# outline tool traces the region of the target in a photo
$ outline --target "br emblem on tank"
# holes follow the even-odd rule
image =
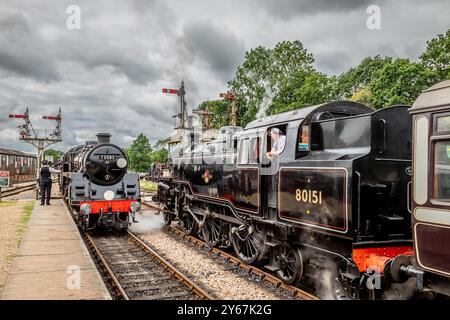
[[[202,177],[205,183],[208,183],[211,179],[212,181],[213,176],[212,175],[209,171],[210,170],[205,170],[204,175],[203,173]]]

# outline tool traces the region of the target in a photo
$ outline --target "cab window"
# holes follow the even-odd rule
[[[249,163],[252,164],[257,164],[259,163],[260,145],[260,138],[258,137],[254,137],[250,140],[249,157]]]
[[[299,126],[298,130],[296,148],[296,158],[299,158],[309,154],[312,148],[311,137],[311,128],[309,124],[304,124],[300,126]]]
[[[277,155],[281,154],[284,150],[286,146],[286,133],[287,125],[280,125],[276,126],[270,127],[267,130],[267,137],[266,152],[273,152]]]
[[[440,202],[446,202],[450,204],[450,139],[445,141],[439,141],[434,144],[434,158],[433,191],[433,199]]]
[[[246,137],[240,141],[238,159],[238,163],[241,164],[258,164],[259,162],[260,150],[260,137]]]
[[[241,164],[248,164],[248,156],[249,142],[249,138],[245,138],[240,141],[238,159],[238,163]]]

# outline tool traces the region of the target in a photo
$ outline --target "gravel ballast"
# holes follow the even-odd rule
[[[190,276],[198,284],[220,299],[241,300],[248,300],[252,299],[265,300],[276,300],[280,298],[277,295],[233,273],[224,265],[218,263],[182,242],[178,241],[161,230],[163,224],[162,215],[155,215],[143,212],[138,219],[141,222],[132,228],[133,232],[138,233],[139,237],[167,259],[182,271]]]

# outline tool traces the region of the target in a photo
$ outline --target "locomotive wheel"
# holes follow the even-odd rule
[[[300,250],[287,242],[284,242],[277,250],[275,257],[275,263],[279,266],[279,270],[276,271],[276,275],[284,282],[288,284],[292,284],[296,282],[302,276],[303,272],[303,259]]]
[[[165,225],[170,225],[172,222],[172,212],[170,211],[166,208],[164,208],[163,211],[163,216]]]
[[[192,235],[196,233],[197,229],[197,224],[196,222],[189,212],[185,211],[183,211],[180,217],[180,226],[185,233],[189,235]]]
[[[222,227],[222,224],[220,220],[217,220],[210,218],[206,220],[202,229],[202,234],[205,241],[209,246],[214,247],[218,245],[219,244]]]
[[[263,258],[266,251],[266,247],[264,242],[264,235],[256,230],[252,227],[246,228],[235,227],[230,227],[229,236],[230,240],[234,250],[239,259],[248,264],[253,264],[259,262]]]

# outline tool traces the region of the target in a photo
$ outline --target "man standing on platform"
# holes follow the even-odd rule
[[[45,204],[50,205],[51,190],[52,184],[51,174],[54,173],[59,173],[59,170],[49,167],[48,162],[47,160],[43,160],[41,169],[40,170],[40,179],[39,183],[41,191],[41,205]]]

